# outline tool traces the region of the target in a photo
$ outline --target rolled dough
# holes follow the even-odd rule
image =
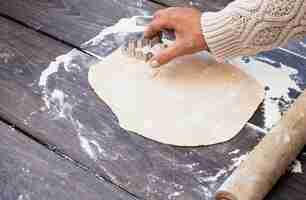
[[[191,146],[208,145],[227,141],[237,134],[252,115],[264,97],[264,89],[257,81],[239,69],[231,65],[217,63],[209,59],[208,55],[203,53],[182,57],[175,60],[154,72],[145,62],[122,55],[121,50],[117,50],[99,63],[91,67],[89,73],[89,81],[96,94],[107,103],[119,119],[119,123],[123,128],[159,142],[169,144],[181,146]]]

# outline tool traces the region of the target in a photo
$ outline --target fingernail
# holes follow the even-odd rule
[[[152,68],[156,68],[160,66],[161,65],[157,62],[159,61],[154,60],[149,63],[149,64]]]

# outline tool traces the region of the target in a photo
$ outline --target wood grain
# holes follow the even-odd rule
[[[158,4],[148,1],[139,0],[135,1],[125,0],[92,0],[88,1],[80,0],[13,0],[9,1],[0,1],[0,14],[9,16],[35,29],[46,33],[73,45],[78,46],[97,35],[106,26],[113,24],[121,18],[137,15],[149,14],[162,7]]]
[[[288,50],[294,54],[296,54],[299,58],[304,59],[306,59],[306,37],[301,41],[292,41],[287,44],[288,45],[283,48],[286,50]]]
[[[263,103],[253,116],[249,122],[253,124],[262,128],[266,128],[266,124],[271,125],[270,123],[265,123],[265,118],[267,114],[273,115],[272,112],[275,111],[282,115],[290,106],[298,96],[302,90],[306,89],[306,59],[296,55],[289,52],[285,49],[276,48],[272,50],[259,53],[255,57],[245,56],[241,58],[236,64],[242,66],[242,68],[251,69],[254,67],[258,68],[257,76],[263,83],[267,84],[265,88],[267,93],[269,93],[274,97],[266,97],[273,101],[268,102],[269,104],[264,105],[267,101]],[[286,84],[279,84],[283,79]],[[268,105],[276,106],[274,109],[270,106],[266,106]],[[293,81],[290,83],[286,83],[286,81]],[[266,73],[271,73],[268,75],[263,75]],[[269,81],[269,76],[271,76],[271,81]],[[304,51],[300,48],[296,48],[302,51]],[[259,76],[264,76],[262,78]]]
[[[77,167],[65,159],[58,156],[43,146],[35,142],[13,128],[8,126],[0,121],[0,133],[1,137],[0,144],[0,199],[7,200],[43,200],[53,199],[62,200],[82,200],[86,199],[91,200],[99,200],[103,199],[114,200],[131,200],[135,198],[129,194],[110,184],[102,180],[98,180],[94,175],[88,173],[82,169]]]
[[[262,52],[257,55],[258,59],[271,65],[277,68],[279,68],[283,66],[287,66],[292,68],[296,70],[296,76],[292,77],[292,79],[296,81],[297,85],[302,89],[306,89],[306,71],[305,67],[306,63],[306,59],[294,54],[286,52],[286,49],[283,50],[278,48],[271,51],[263,52]],[[306,56],[306,50],[305,48],[300,46],[298,47],[296,43],[289,43],[287,49],[297,53],[298,54],[302,56]],[[290,95],[294,98],[297,94],[293,92]]]
[[[103,101],[99,100],[88,84],[87,77],[89,65],[97,61],[95,59],[63,44],[17,24],[1,18],[0,23],[0,52],[2,56],[0,63],[0,115],[43,143],[50,145],[79,163],[91,172],[108,179],[139,197],[153,200],[176,199],[210,199],[217,188],[231,173],[239,160],[244,154],[252,149],[262,136],[261,132],[249,126],[245,127],[238,136],[229,142],[208,147],[190,148],[181,148],[160,144],[144,138],[134,133],[130,133],[119,127],[117,118]],[[304,174],[298,176],[296,183],[289,186],[285,184],[278,186],[281,188],[292,187],[288,192],[296,199],[305,199],[306,195],[301,185],[306,185],[306,179]],[[44,82],[41,78],[42,72],[51,72]],[[272,197],[282,197],[282,188],[279,192],[275,192]]]
[[[287,170],[289,165],[296,160],[296,158],[306,144],[306,90],[298,98],[282,118],[249,154],[247,159],[240,165],[226,182],[221,186],[216,195],[216,200],[222,200],[226,199],[233,200],[241,200],[245,199],[252,200],[256,200],[263,199],[280,178]]]

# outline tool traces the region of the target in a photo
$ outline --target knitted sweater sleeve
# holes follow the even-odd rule
[[[216,12],[209,12],[203,13],[201,21],[204,37],[209,48],[212,54],[221,62],[225,59],[241,55],[250,55],[255,54],[260,51],[267,50],[284,45],[290,39],[302,39],[306,34],[306,0],[236,0],[220,11]]]

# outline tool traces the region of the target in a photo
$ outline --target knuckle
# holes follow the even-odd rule
[[[149,25],[148,27],[152,30],[156,29],[156,28],[158,25],[159,21],[157,20],[153,20]]]
[[[153,27],[151,23],[150,25],[147,26],[146,31],[147,33],[151,33],[153,31]]]
[[[155,12],[153,17],[156,18],[161,18],[164,14],[166,11],[166,9],[161,9]]]
[[[152,23],[150,27],[151,27],[152,32],[160,31],[159,30],[159,26],[157,22],[153,22],[155,23]]]
[[[187,39],[189,40],[185,40],[184,43],[184,47],[187,49],[192,49],[196,47],[197,43],[196,41],[192,39]]]
[[[157,11],[153,16],[153,20],[158,19],[156,18],[160,18],[160,13]]]

